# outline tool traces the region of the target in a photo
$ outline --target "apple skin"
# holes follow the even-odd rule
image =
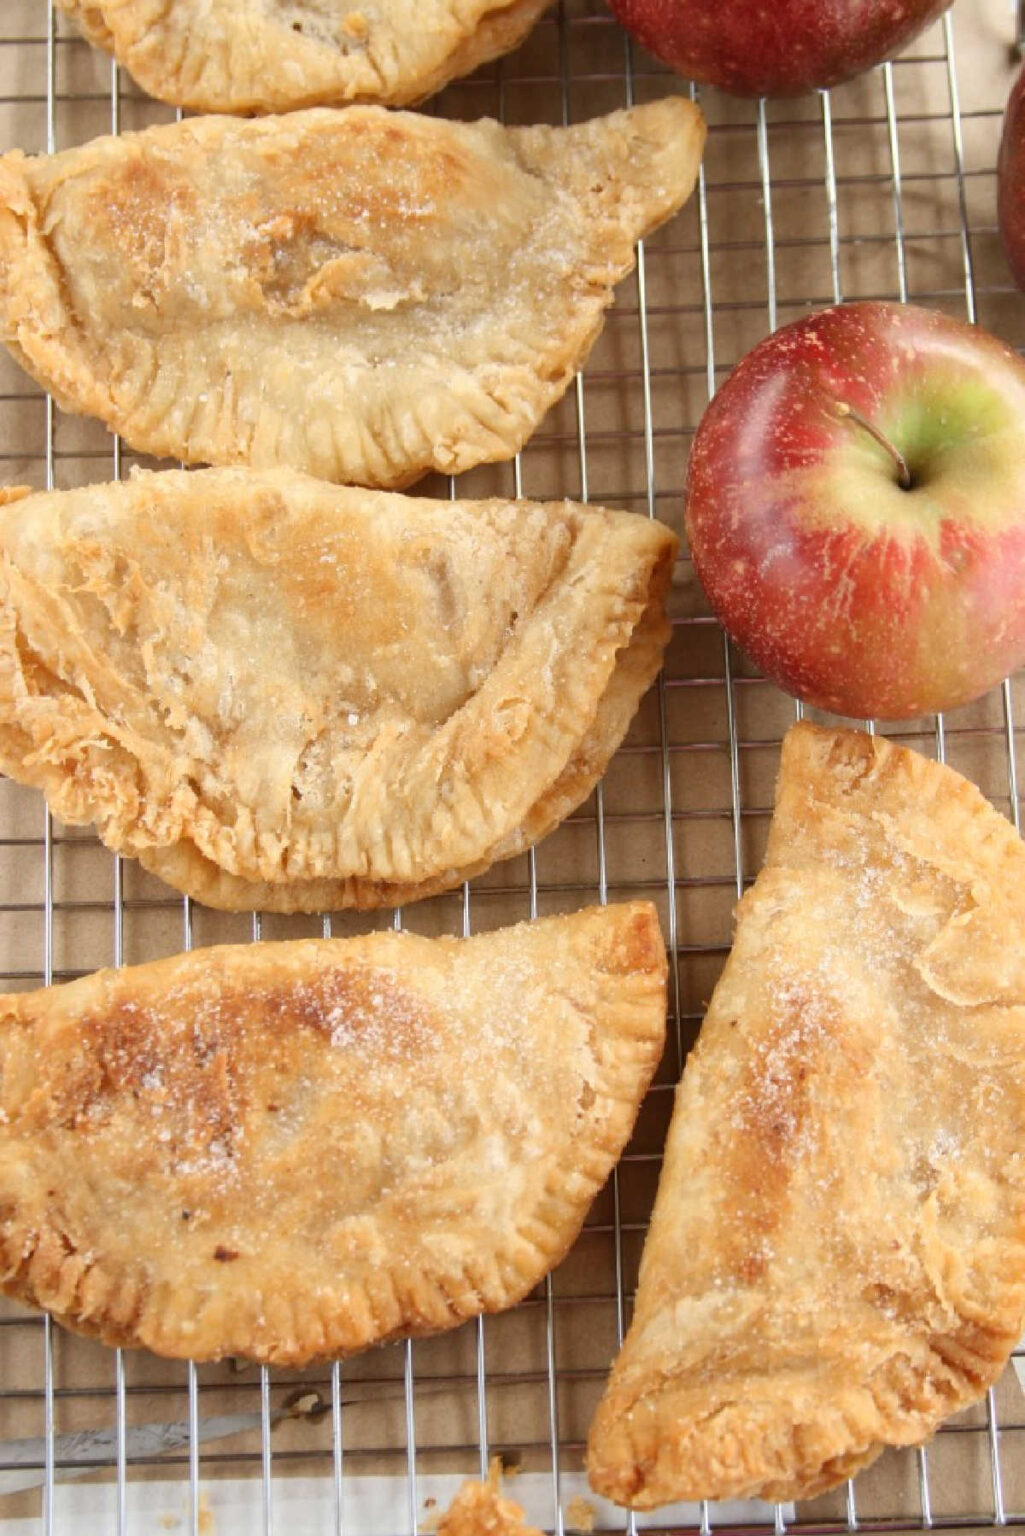
[[[756,4],[751,0],[609,0],[614,15],[643,46],[682,75],[745,96],[790,96],[842,83],[899,52],[950,5],[950,0],[779,0]]]
[[[983,693],[1025,661],[1025,363],[997,338],[933,311],[883,302],[862,302],[824,310],[786,326],[761,342],[742,360],[709,405],[695,436],[688,469],[685,520],[694,565],[713,608],[730,634],[768,676],[800,699],[840,715],[901,720],[957,706]],[[900,487],[896,463],[843,406],[869,420],[904,455],[913,477],[911,490]]]
[[[1023,69],[1012,88],[1007,105],[998,160],[998,221],[1005,249],[1012,271],[1019,286],[1025,289],[1025,69]]]

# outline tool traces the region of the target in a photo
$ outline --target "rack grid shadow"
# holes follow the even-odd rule
[[[684,558],[673,581],[674,634],[663,673],[594,797],[532,853],[495,868],[462,890],[403,911],[403,925],[425,933],[467,933],[529,916],[645,894],[657,902],[671,955],[670,1046],[626,1154],[567,1261],[521,1307],[441,1338],[394,1346],[330,1368],[282,1374],[227,1363],[198,1367],[102,1349],[10,1304],[0,1310],[0,1530],[210,1530],[272,1530],[289,1522],[355,1536],[428,1529],[459,1478],[483,1474],[496,1453],[532,1493],[531,1514],[553,1533],[575,1528],[586,1430],[628,1313],[676,1080],[730,943],[732,906],[761,863],[781,739],[796,705],[749,668],[716,626]],[[661,518],[682,533],[682,492],[689,442],[708,398],[740,356],[768,331],[812,307],[854,297],[912,299],[973,319],[1025,347],[1025,303],[1013,288],[995,229],[995,161],[1003,107],[1012,77],[1013,7],[1004,0],[962,0],[901,59],[831,92],[778,103],[746,102],[688,86],[631,45],[599,0],[560,0],[516,53],[449,87],[425,109],[461,118],[493,115],[509,122],[570,121],[688,88],[709,116],[709,142],[698,190],[681,214],[646,243],[582,375],[515,461],[423,483],[429,494],[572,496]],[[219,915],[190,904],[80,830],[53,823],[39,795],[0,781],[0,980],[11,991],[219,941],[355,932],[392,923],[392,913],[295,918]],[[892,1530],[1025,1523],[1025,1402],[1013,1367],[983,1403],[948,1423],[927,1448],[890,1453],[841,1492],[795,1507],[695,1508],[671,1523],[601,1510],[598,1529]],[[0,15],[0,140],[36,153],[175,118],[54,15],[47,0],[6,0]],[[0,458],[4,482],[63,487],[119,477],[140,460],[95,423],[63,414],[6,356],[0,359]],[[953,763],[1018,823],[1022,686],[1012,679],[969,708],[900,727],[899,739]],[[5,1494],[14,1440],[40,1438],[36,1487]],[[299,1384],[314,1395],[315,1415],[283,1418],[280,1409]],[[181,1424],[170,1451],[145,1445],[142,1426]],[[246,1520],[233,1526],[225,1481],[251,1492]],[[211,1438],[210,1424],[226,1415],[247,1415],[232,1437]],[[75,1443],[75,1431],[107,1431]]]

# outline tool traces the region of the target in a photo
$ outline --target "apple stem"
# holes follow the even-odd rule
[[[910,490],[913,484],[911,472],[905,458],[895,446],[878,427],[847,402],[837,402],[837,410],[840,417],[849,418],[869,434],[890,456],[897,470],[898,484],[905,490]]]

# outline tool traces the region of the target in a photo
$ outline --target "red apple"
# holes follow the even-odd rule
[[[900,719],[949,708],[979,696],[1025,660],[1025,364],[1002,341],[932,310],[868,301],[823,310],[775,332],[746,355],[712,401],[693,441],[686,491],[686,524],[696,571],[722,624],[766,674],[799,698],[842,715]]]
[[[838,84],[895,55],[949,6],[951,0],[771,0],[771,4],[745,0],[609,0],[614,14],[639,42],[682,75],[743,95],[787,96]]]
[[[1008,259],[1018,285],[1025,288],[1025,70],[1022,70],[1012,88],[1005,115],[998,162],[998,215],[1000,229]]]

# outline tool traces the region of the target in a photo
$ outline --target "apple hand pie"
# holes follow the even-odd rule
[[[994,1382],[1022,1331],[1025,1283],[1025,849],[1009,823],[954,771],[877,737],[798,725],[787,737],[765,867],[739,907],[734,946],[680,1085],[630,1330],[591,1430],[588,1469],[596,1491],[639,1509],[683,1499],[761,1495],[773,1499],[810,1498],[872,1462],[885,1445],[918,1444]]]
[[[563,502],[437,502],[327,485],[288,471],[218,470],[135,475],[129,482],[32,495],[0,507],[0,772],[44,791],[54,813],[67,823],[95,822],[106,844],[212,907],[290,911],[398,904],[446,889],[539,840],[592,791],[657,671],[670,628],[662,607],[677,545],[670,530],[646,518]]]
[[[296,467],[328,480],[384,487],[402,487],[432,469],[457,474],[475,464],[512,457],[568,385],[599,334],[615,283],[633,267],[634,242],[679,209],[694,184],[705,131],[699,111],[675,96],[569,128],[505,128],[489,120],[468,124],[371,107],[324,109],[253,121],[210,116],[98,141],[48,157],[0,156],[0,337],[66,410],[96,415],[138,450],[192,462]]]
[[[336,0],[291,0],[283,7],[267,0],[56,0],[91,42],[111,53],[151,96],[192,110],[241,113],[286,111],[322,104],[372,102],[395,106],[422,101],[450,81],[513,49],[527,35],[550,0],[476,0],[456,6],[449,0],[388,0],[367,4]]]
[[[562,1259],[627,1140],[664,1041],[666,964],[655,909],[642,901],[525,924],[462,941],[383,932],[359,938],[216,947],[0,1001],[0,1289],[105,1342],[203,1361],[232,1355],[289,1366],[346,1355],[394,1337],[429,1334],[514,1304]]]

